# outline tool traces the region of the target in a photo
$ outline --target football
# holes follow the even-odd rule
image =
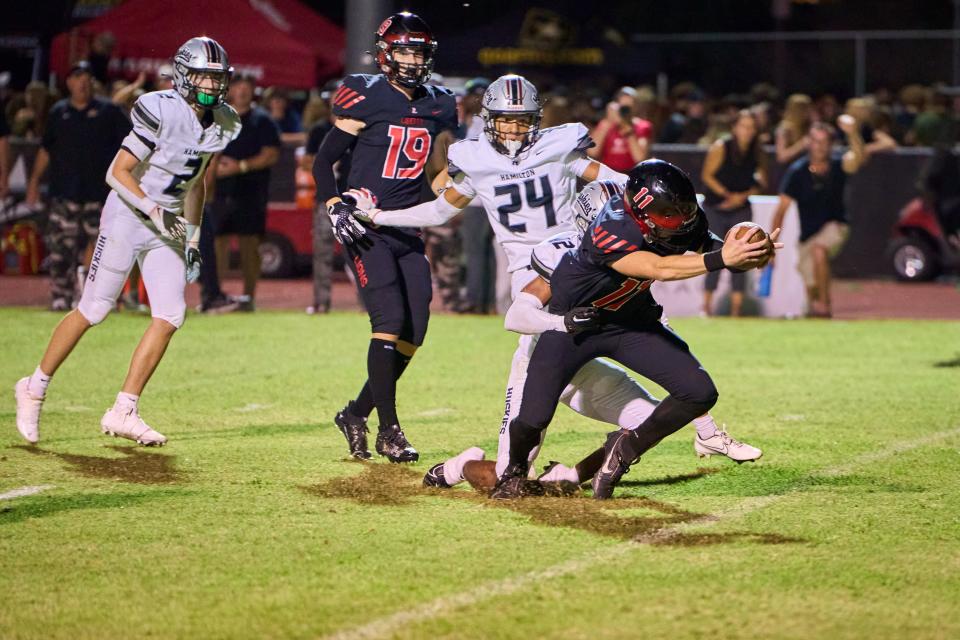
[[[766,239],[768,247],[766,254],[757,261],[756,268],[762,268],[767,265],[774,253],[773,249],[773,245],[765,231],[756,223],[747,221],[739,223],[733,226],[728,232],[725,239],[733,238],[740,239],[746,234],[750,233],[749,242],[756,242]]]

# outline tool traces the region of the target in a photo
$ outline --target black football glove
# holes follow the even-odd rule
[[[357,206],[350,201],[341,200],[328,207],[328,213],[330,217],[336,239],[344,246],[360,243],[366,235],[366,228],[354,217],[353,213]]]
[[[568,312],[564,316],[564,322],[567,332],[571,334],[575,334],[596,328],[600,326],[599,308],[592,307],[577,307]]]
[[[202,262],[201,255],[198,247],[192,243],[186,243],[184,255],[186,264],[186,282],[193,283],[199,279]]]

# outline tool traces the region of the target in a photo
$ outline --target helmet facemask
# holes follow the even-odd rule
[[[383,71],[390,79],[407,88],[414,89],[422,85],[428,81],[433,72],[434,60],[437,47],[437,42],[424,38],[419,38],[414,35],[387,37],[377,41],[377,61]],[[413,61],[399,61],[400,57],[413,59]]]
[[[648,200],[649,196],[643,193],[633,194],[628,191],[624,199],[625,205],[642,227],[645,239],[651,244],[671,253],[683,253],[688,250],[698,228],[701,217],[705,220],[705,215],[696,202],[671,204],[660,207]]]
[[[177,84],[179,91],[189,103],[196,104],[206,109],[215,108],[224,102],[230,82],[230,71],[219,71],[192,69],[186,68],[180,69],[183,65],[177,64],[175,68],[183,76],[183,80]]]
[[[517,157],[534,143],[539,136],[539,128],[542,117],[542,111],[491,111],[484,107],[480,112],[484,122],[484,132],[492,146],[499,152],[512,159]]]

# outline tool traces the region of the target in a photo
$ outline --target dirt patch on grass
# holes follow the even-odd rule
[[[57,452],[29,446],[20,445],[16,447],[34,455],[43,455],[55,457],[65,463],[71,471],[86,477],[108,479],[137,484],[173,484],[183,481],[183,474],[176,469],[175,464],[176,456],[146,451],[142,448],[111,445],[105,447],[123,455],[123,457],[101,457]]]
[[[468,501],[493,509],[507,509],[528,517],[532,523],[545,526],[572,528],[616,539],[640,539],[656,544],[688,546],[701,546],[743,540],[772,544],[800,541],[775,534],[761,534],[746,532],[717,533],[671,533],[658,540],[656,533],[684,523],[709,520],[709,515],[684,510],[678,506],[644,497],[597,501],[579,491],[567,496],[535,497],[513,500],[493,500],[473,491],[430,489],[422,486],[422,473],[401,465],[362,463],[363,469],[359,474],[329,480],[316,485],[301,487],[308,494],[325,499],[347,499],[365,505],[403,507],[419,496],[432,496],[455,501]],[[688,482],[712,473],[714,469],[699,469],[696,473],[668,477],[661,480],[648,480],[633,484],[649,485]]]

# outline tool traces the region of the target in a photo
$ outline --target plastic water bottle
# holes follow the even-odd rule
[[[767,265],[762,271],[758,284],[757,293],[759,297],[766,298],[770,296],[771,290],[773,265]]]

